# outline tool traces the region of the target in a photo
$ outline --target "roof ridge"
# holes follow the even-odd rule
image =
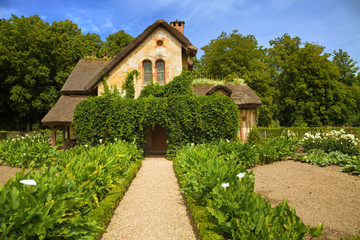
[[[103,75],[108,73],[137,47],[160,26],[163,27],[179,41],[183,46],[186,51],[186,54],[192,57],[196,55],[197,49],[182,33],[173,27],[168,24],[165,20],[160,19],[156,21],[156,22],[149,26],[129,44],[119,53],[112,59],[110,61],[98,74],[93,77],[85,87],[85,91],[91,91],[92,88],[99,82]]]

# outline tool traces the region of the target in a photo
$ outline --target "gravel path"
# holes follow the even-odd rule
[[[305,163],[290,161],[285,161],[267,165],[259,166],[254,168],[255,178],[255,192],[260,192],[273,206],[281,203],[284,198],[287,198],[289,205],[296,208],[296,213],[306,225],[316,226],[321,221],[324,225],[323,239],[337,239],[359,235],[360,225],[360,177],[351,175],[347,173],[340,172],[341,167],[337,166],[331,166],[323,167],[315,166]]]
[[[153,157],[144,159],[142,166],[116,210],[114,215],[107,229],[107,233],[103,235],[102,240],[112,240],[119,239],[148,240],[153,239],[160,240],[175,240],[196,239],[187,212],[186,204],[179,190],[179,186],[173,168],[172,162],[160,157]]]

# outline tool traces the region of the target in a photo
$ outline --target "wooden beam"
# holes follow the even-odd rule
[[[53,127],[52,136],[52,146],[56,146],[57,142],[56,141],[56,137],[57,127],[55,126]]]
[[[65,146],[65,132],[66,128],[64,125],[62,128],[63,133],[62,131],[63,146],[64,148]]]

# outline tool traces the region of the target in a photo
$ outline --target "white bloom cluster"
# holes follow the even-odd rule
[[[345,141],[352,145],[357,146],[359,143],[359,139],[357,139],[355,135],[351,134],[347,134],[344,129],[339,129],[341,130],[332,130],[328,132],[322,133],[311,134],[310,132],[305,133],[303,138],[302,141],[303,142],[310,141],[312,140],[313,142],[318,141],[327,140],[332,139],[341,141]]]

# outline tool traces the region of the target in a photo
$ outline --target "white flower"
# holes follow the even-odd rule
[[[103,139],[99,139],[100,144],[102,144]]]
[[[227,142],[230,143],[230,140],[226,139]]]
[[[246,172],[241,172],[243,173],[239,173],[239,174],[235,176],[239,177],[240,181],[244,176],[245,178]]]
[[[24,157],[26,154],[27,153],[23,153]]]
[[[192,143],[191,142],[191,146],[194,146],[196,144]]]
[[[31,179],[27,180],[21,180],[20,183],[27,185],[32,185],[36,186],[38,184],[33,180],[29,180]]]
[[[85,145],[85,147],[88,147],[88,145]]]
[[[221,185],[225,190],[227,186],[228,187],[229,187],[229,183],[222,183]]]

